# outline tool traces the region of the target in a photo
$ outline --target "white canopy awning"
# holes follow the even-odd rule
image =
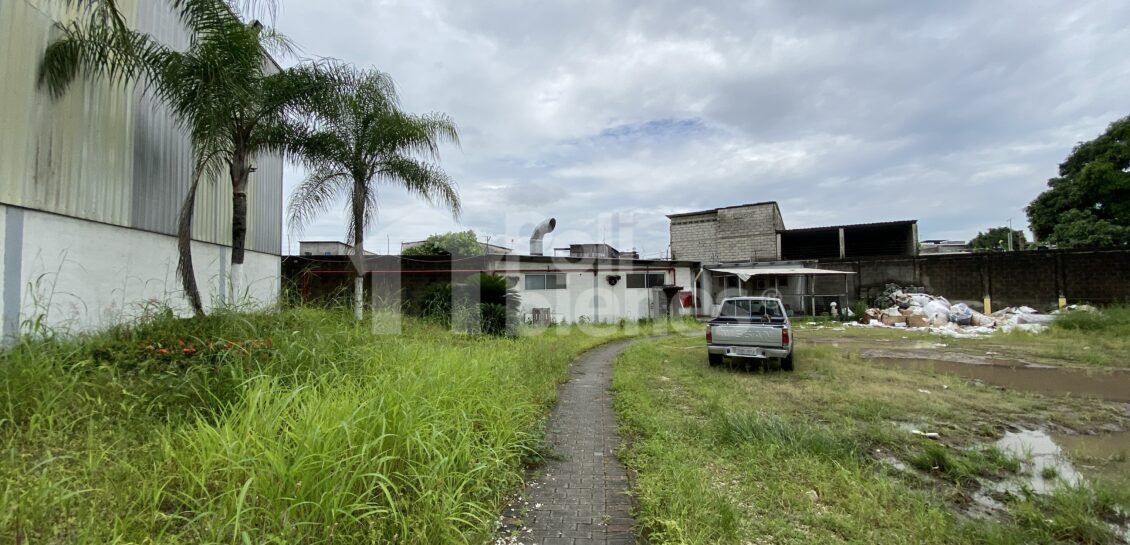
[[[799,267],[756,267],[754,268],[728,268],[706,269],[713,272],[736,275],[744,282],[754,276],[763,275],[841,275],[856,274],[853,272],[818,269]]]

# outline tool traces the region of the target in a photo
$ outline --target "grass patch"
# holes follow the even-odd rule
[[[1119,305],[1103,308],[1097,312],[1067,312],[1057,317],[1046,331],[1036,334],[1021,331],[999,332],[992,335],[968,339],[959,339],[915,331],[891,328],[838,328],[829,324],[808,326],[806,321],[799,321],[795,325],[807,339],[823,339],[857,347],[876,348],[892,347],[892,343],[918,342],[923,347],[938,343],[947,345],[947,350],[957,350],[980,356],[989,351],[997,353],[997,357],[1004,359],[1013,358],[1054,365],[1073,364],[1112,368],[1130,368],[1130,360],[1122,356],[1130,350],[1130,306]]]
[[[814,426],[789,421],[779,417],[762,413],[730,412],[720,407],[714,418],[715,436],[719,445],[727,447],[745,446],[764,452],[768,455],[789,457],[810,456],[833,460],[846,460],[862,458],[861,448],[850,436]]]
[[[1118,484],[1097,483],[1087,494],[1067,487],[1048,496],[1022,495],[1006,499],[1011,512],[991,520],[972,517],[966,511],[981,482],[1016,476],[1024,469],[1020,461],[988,446],[1009,423],[1040,421],[1081,429],[1120,418],[1118,407],[1096,400],[1048,397],[975,385],[954,376],[923,371],[886,368],[868,363],[842,347],[800,345],[795,373],[749,373],[708,366],[701,339],[671,338],[633,345],[616,363],[614,381],[622,432],[629,441],[621,456],[638,475],[637,519],[653,543],[961,543],[976,544],[1067,543],[1115,543],[1110,525],[1130,504]],[[914,428],[941,433],[941,442],[914,436],[908,428]]]
[[[1067,312],[1058,317],[1053,323],[1054,329],[1066,331],[1098,332],[1124,335],[1130,333],[1130,306],[1119,305],[1104,308],[1097,312]]]
[[[629,333],[613,327],[554,327],[520,338],[482,338],[457,335],[437,326],[409,320],[400,336],[373,336],[369,324],[352,322],[348,311],[298,309],[270,315],[219,314],[189,321],[160,315],[142,324],[77,339],[25,342],[0,356],[0,445],[0,541],[15,543],[331,543],[478,543],[488,535],[504,497],[521,482],[523,462],[540,448],[542,420],[571,359],[591,346]]]
[[[956,484],[976,488],[980,478],[1001,478],[1017,472],[1021,466],[1020,461],[1008,456],[996,447],[957,450],[938,443],[926,443],[919,449],[908,456],[908,461],[912,467],[941,477]]]

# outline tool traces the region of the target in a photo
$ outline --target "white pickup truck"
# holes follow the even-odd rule
[[[765,297],[734,297],[724,299],[718,316],[710,321],[707,326],[706,336],[709,362],[711,366],[718,366],[727,358],[745,360],[746,363],[777,360],[784,371],[792,371],[794,367],[793,356],[793,341],[790,329],[790,322],[780,299]]]

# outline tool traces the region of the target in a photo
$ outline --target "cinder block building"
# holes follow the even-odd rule
[[[671,259],[706,263],[774,261],[780,259],[777,233],[786,228],[777,202],[762,202],[687,213],[667,215],[670,221]]]
[[[774,202],[761,202],[686,213],[669,214],[671,259],[696,261],[706,264],[735,263],[750,263],[880,256],[917,256],[917,221],[913,220],[794,229],[786,229],[778,204]]]
[[[917,256],[917,222],[913,220],[786,230],[777,202],[761,202],[713,209],[669,215],[671,259],[702,263],[701,273],[696,276],[693,289],[699,313],[710,314],[718,301],[727,296],[764,294],[782,298],[790,312],[826,312],[832,303],[842,306],[847,304],[853,272],[819,269],[820,260],[841,260],[854,257]]]

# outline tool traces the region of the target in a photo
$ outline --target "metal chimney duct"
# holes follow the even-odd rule
[[[543,237],[554,230],[556,226],[556,222],[555,218],[549,218],[536,226],[534,229],[530,239],[530,256],[540,256],[544,255],[543,250]]]

